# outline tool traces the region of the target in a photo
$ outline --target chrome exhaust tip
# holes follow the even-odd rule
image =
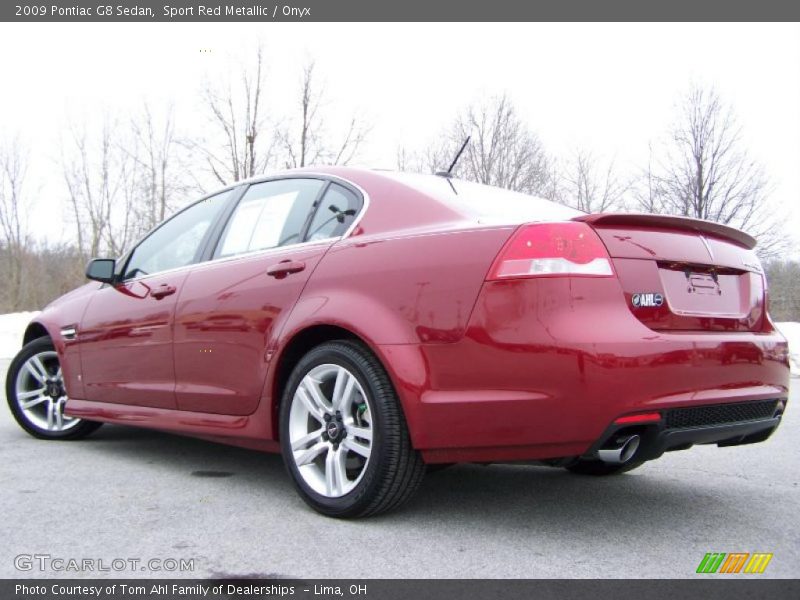
[[[623,464],[629,461],[635,454],[639,447],[640,439],[639,435],[631,435],[617,438],[607,443],[605,447],[597,451],[597,457],[604,462],[614,464]]]

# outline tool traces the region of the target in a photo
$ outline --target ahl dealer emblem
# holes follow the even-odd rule
[[[647,307],[659,307],[663,305],[663,296],[659,293],[637,293],[632,295],[632,304],[634,308]]]

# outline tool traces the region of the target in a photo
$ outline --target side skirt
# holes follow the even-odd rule
[[[264,419],[258,417],[258,412],[245,416],[236,416],[117,404],[70,398],[65,406],[65,414],[88,420],[146,428],[175,433],[227,444],[268,452],[280,452],[280,444],[271,438],[271,434]]]

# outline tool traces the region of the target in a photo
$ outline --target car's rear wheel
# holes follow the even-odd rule
[[[24,346],[11,363],[6,380],[6,396],[11,411],[18,424],[31,435],[40,439],[57,440],[77,439],[87,436],[98,428],[101,424],[67,416],[64,412],[67,396],[59,359],[51,340],[44,337],[36,339]]]
[[[631,461],[621,464],[617,464],[607,463],[599,460],[585,459],[578,459],[573,463],[566,466],[567,470],[575,474],[597,476],[604,476],[620,474],[633,470],[644,464],[644,461]]]
[[[317,346],[305,355],[295,367],[284,390],[280,416],[282,452],[287,469],[302,498],[317,511],[332,517],[361,517],[380,513],[397,507],[416,491],[425,472],[425,466],[418,452],[413,449],[405,420],[395,391],[383,367],[371,352],[361,344],[351,341],[334,341]]]

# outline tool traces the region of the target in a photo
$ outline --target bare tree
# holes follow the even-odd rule
[[[741,130],[731,109],[722,102],[715,90],[694,86],[683,101],[678,119],[671,128],[669,143],[662,151],[658,172],[650,183],[658,186],[651,198],[658,211],[710,220],[740,228],[747,231],[759,239],[759,253],[766,257],[777,251],[783,241],[774,212],[768,201],[770,186],[763,167],[748,154]]]
[[[131,142],[122,147],[131,161],[131,166],[135,171],[135,186],[127,191],[133,195],[129,203],[134,206],[138,217],[140,233],[148,230],[164,220],[176,207],[179,198],[184,197],[191,187],[184,174],[188,171],[181,157],[182,145],[177,130],[172,106],[168,106],[160,116],[156,114],[145,101],[140,111],[130,120]]]
[[[646,167],[642,169],[636,181],[632,182],[632,191],[635,204],[634,207],[642,212],[653,213],[664,212],[664,208],[663,190],[653,164],[653,151],[652,143],[649,147],[648,160]]]
[[[272,150],[275,141],[266,128],[264,100],[266,81],[263,48],[259,45],[256,51],[255,63],[251,66],[241,68],[239,86],[234,87],[230,82],[223,88],[207,83],[203,93],[203,100],[209,116],[214,135],[187,142],[202,157],[215,181],[223,185],[251,177],[266,170],[272,158]]]
[[[559,192],[559,199],[564,203],[575,208],[589,213],[598,212],[604,212],[622,209],[624,204],[624,196],[631,185],[619,176],[615,168],[614,160],[609,161],[603,166],[590,150],[582,149],[577,149],[569,161],[561,176],[561,186]]]
[[[135,179],[133,160],[120,148],[125,144],[117,137],[123,130],[116,122],[106,118],[99,131],[93,132],[82,126],[72,127],[69,140],[62,141],[61,168],[76,229],[78,250],[85,259],[107,253],[113,256],[119,256],[140,229],[134,213],[135,195],[132,191]]]
[[[5,284],[0,289],[0,312],[37,309],[79,284],[82,279],[82,262],[75,247],[68,245],[50,245],[45,241],[36,242],[29,233],[27,219],[31,215],[33,194],[27,181],[28,167],[28,151],[18,137],[0,145],[0,238],[0,278]]]
[[[24,262],[30,240],[27,229],[26,210],[25,182],[27,171],[27,153],[17,136],[0,147],[0,228],[2,235],[3,254],[6,260],[6,271],[3,302],[11,311],[22,308],[24,296],[23,285]]]
[[[396,168],[401,171],[433,174],[447,167],[460,146],[451,148],[452,144],[449,138],[449,130],[446,139],[440,143],[428,147],[421,151],[402,146],[397,149],[396,156]],[[455,174],[459,175],[459,169],[455,169]]]
[[[539,137],[522,120],[512,102],[505,94],[467,106],[444,132],[442,142],[428,149],[421,154],[413,155],[402,149],[398,155],[398,164],[402,158],[403,166],[434,172],[447,167],[466,138],[470,136],[471,140],[455,169],[454,174],[469,180],[531,194],[553,198],[555,191],[552,161],[547,154]]]
[[[23,278],[20,286],[12,290],[9,284],[0,294],[0,312],[41,309],[52,300],[81,284],[84,280],[83,274],[84,264],[75,247],[68,244],[53,244],[31,242],[24,251],[22,265]],[[8,263],[5,248],[0,245],[0,276],[5,281],[9,281]]]
[[[763,263],[769,287],[769,308],[770,314],[775,321],[800,321],[800,264],[796,261],[770,260]]]
[[[315,63],[311,61],[304,66],[301,81],[299,99],[299,117],[281,130],[279,134],[280,145],[285,155],[284,164],[286,168],[302,167],[314,164],[345,165],[354,159],[370,129],[354,115],[349,119],[338,140],[334,142],[326,126],[328,120],[323,113],[324,101],[324,87],[317,85],[315,74]]]

